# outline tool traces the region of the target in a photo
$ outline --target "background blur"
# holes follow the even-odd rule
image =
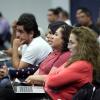
[[[96,21],[96,20],[99,15],[100,4],[100,0],[0,0],[0,11],[3,13],[4,17],[9,21],[10,25],[13,21],[14,20],[18,18],[18,16],[24,12],[29,12],[33,13],[36,17],[38,23],[41,28],[46,31],[48,25],[47,16],[47,12],[49,8],[54,8],[59,6],[68,11],[70,15],[72,23],[73,25],[75,22],[75,12],[77,8],[81,6],[85,6],[85,7],[89,8],[90,12],[91,10],[93,15],[93,20]]]
[[[70,7],[69,0],[0,0],[0,10],[6,18],[10,23],[14,22],[12,21],[16,19],[24,12],[28,12],[33,13],[36,17],[37,21],[40,27],[41,26],[45,31],[48,25],[47,18],[47,13],[48,9],[53,7],[60,6],[67,10],[68,12]]]

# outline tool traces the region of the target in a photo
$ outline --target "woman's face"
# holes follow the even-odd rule
[[[50,28],[48,31],[48,33],[46,37],[46,41],[51,45],[52,45],[53,35],[51,32]]]
[[[71,33],[69,39],[68,48],[73,56],[77,51],[77,48],[76,50],[78,43],[76,39],[76,36],[75,35]]]
[[[63,42],[61,30],[62,30],[62,28],[58,28],[56,32],[53,36],[52,47],[55,49],[62,49]]]

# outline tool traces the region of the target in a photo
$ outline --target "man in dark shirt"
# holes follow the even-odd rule
[[[84,26],[88,27],[92,29],[99,35],[100,35],[100,31],[97,26],[93,23],[91,13],[87,8],[78,8],[76,12],[76,15],[77,23],[79,23],[74,26],[81,27],[79,26]]]

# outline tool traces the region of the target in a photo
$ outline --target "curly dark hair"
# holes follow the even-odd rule
[[[50,23],[48,27],[48,29],[52,30],[51,31],[51,35],[52,33],[54,35],[57,29],[63,25],[67,25],[65,22],[61,21],[55,21],[57,22]]]
[[[29,13],[23,13],[19,18],[17,24],[18,25],[23,25],[24,29],[27,33],[31,33],[29,32],[34,31],[35,35],[34,33],[33,39],[34,38],[38,36],[40,36],[40,31],[38,29],[38,25],[36,21],[36,19],[34,15]]]
[[[69,51],[68,46],[69,36],[71,32],[72,29],[74,29],[70,26],[66,24],[67,25],[63,25],[59,28],[63,29],[61,30],[63,42],[62,52]]]

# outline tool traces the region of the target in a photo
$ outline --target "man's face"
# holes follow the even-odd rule
[[[22,42],[23,40],[23,44],[29,44],[30,40],[30,34],[27,33],[24,29],[22,25],[20,26],[21,25],[17,25],[16,32],[16,37],[20,39]]]
[[[48,11],[48,16],[47,14],[48,20],[50,23],[57,21],[55,20],[57,20],[57,16],[53,14],[53,12],[52,11]]]
[[[76,54],[77,50],[78,42],[76,39],[76,37],[72,32],[69,37],[69,39],[68,48],[71,53],[71,55],[72,55]]]
[[[76,16],[77,22],[82,25],[88,25],[91,19],[91,18],[84,13],[83,12],[77,11]]]

